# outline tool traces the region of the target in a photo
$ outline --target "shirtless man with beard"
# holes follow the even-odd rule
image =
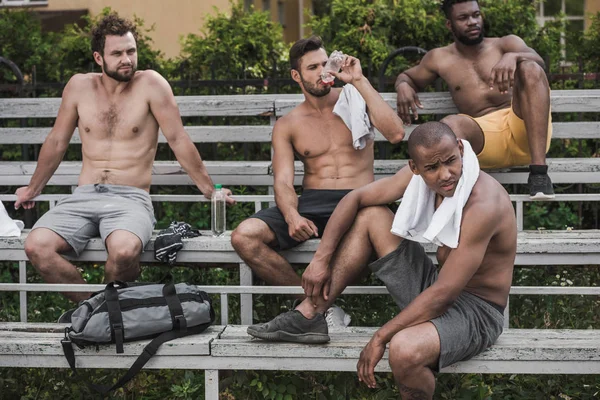
[[[531,197],[535,199],[555,198],[552,183],[547,173],[546,156],[552,134],[549,84],[544,71],[544,60],[520,38],[514,35],[497,38],[484,38],[483,15],[476,0],[443,0],[442,7],[447,19],[445,24],[454,36],[454,43],[428,52],[418,65],[400,74],[396,80],[397,102],[398,113],[406,124],[411,124],[410,111],[418,119],[418,108],[423,108],[416,93],[440,77],[446,82],[455,104],[461,114],[446,117],[442,121],[451,127],[458,137],[468,140],[477,154],[482,169],[529,165],[530,174],[528,181]]]
[[[185,169],[205,197],[210,198],[213,185],[196,147],[184,129],[176,102],[168,82],[156,72],[151,70],[137,71],[137,35],[134,23],[111,14],[103,18],[92,31],[92,47],[94,60],[102,69],[102,73],[77,74],[70,79],[64,90],[57,118],[40,151],[37,166],[28,186],[17,189],[15,207],[33,208],[35,197],[41,193],[44,187],[61,162],[76,127],[80,134],[82,145],[82,167],[77,188],[71,196],[65,198],[39,219],[28,236],[25,245],[26,255],[47,283],[86,284],[75,266],[61,256],[70,252],[79,255],[91,238],[100,236],[105,243],[108,254],[105,266],[105,281],[133,281],[140,275],[139,256],[150,239],[155,222],[153,207],[149,195],[152,167],[157,148],[159,126],[181,166]],[[78,302],[89,297],[89,293],[64,293],[71,300]]]
[[[365,147],[359,150],[355,149],[351,132],[340,117],[332,112],[343,89],[333,88],[322,81],[321,74],[328,58],[320,37],[311,37],[297,41],[290,50],[291,76],[300,85],[305,101],[275,123],[272,137],[274,184],[276,207],[263,210],[241,223],[232,234],[232,245],[240,256],[261,279],[271,285],[300,286],[301,280],[289,263],[276,251],[289,249],[311,238],[321,235],[331,214],[340,200],[353,189],[366,185],[374,180],[374,153],[372,140],[366,141]],[[369,121],[392,143],[398,143],[404,138],[404,128],[401,120],[363,75],[359,59],[347,55],[340,73],[332,74],[344,83],[353,85],[365,102]],[[298,198],[294,188],[294,155],[304,164],[303,194]]]

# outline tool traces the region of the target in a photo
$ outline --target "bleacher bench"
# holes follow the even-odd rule
[[[354,371],[358,355],[376,328],[349,328],[332,333],[332,342],[327,345],[311,346],[287,344],[267,344],[247,337],[244,326],[228,326],[226,295],[241,294],[242,324],[252,323],[252,293],[298,293],[300,288],[252,287],[252,273],[233,251],[228,238],[202,237],[184,240],[184,248],[178,253],[178,261],[200,263],[240,263],[240,287],[204,287],[209,293],[221,294],[221,324],[200,335],[184,338],[165,344],[146,368],[206,369],[207,399],[218,398],[218,369],[312,370]],[[508,328],[492,348],[472,360],[448,367],[443,372],[516,373],[600,373],[600,330],[518,330]],[[242,96],[199,96],[177,97],[182,116],[262,117],[264,125],[191,126],[185,127],[195,143],[268,143],[276,119],[286,114],[302,100],[300,95],[246,95]],[[513,194],[519,229],[516,265],[600,265],[600,231],[523,231],[523,203],[529,201],[526,196]],[[56,324],[0,323],[0,366],[29,367],[67,367],[59,344],[64,326]],[[206,161],[207,168],[215,182],[231,185],[271,186],[274,182],[270,160],[260,161]],[[19,261],[20,283],[0,283],[0,291],[19,291],[21,296],[21,320],[26,321],[26,292],[63,290],[52,285],[25,283],[26,257],[23,248],[26,232],[19,238],[0,238],[0,260]],[[548,160],[550,176],[555,183],[600,183],[600,158],[555,158]],[[0,119],[55,118],[61,99],[0,99]],[[600,90],[566,90],[552,92],[551,98],[553,113],[600,113]],[[79,366],[95,368],[127,368],[139,352],[143,342],[127,344],[125,355],[115,355],[114,350],[103,346],[82,351],[78,359]],[[553,122],[554,140],[571,139],[600,139],[600,121],[586,122]],[[1,161],[0,166],[0,186],[27,185],[36,165],[31,161]],[[155,161],[153,171],[153,185],[192,186],[191,181],[176,161]],[[0,131],[0,144],[41,144],[51,128],[29,127],[2,127]],[[422,93],[420,98],[424,108],[419,114],[448,114],[457,112],[448,93]],[[510,294],[555,294],[600,295],[599,287],[513,287]],[[76,186],[82,162],[70,161],[62,163],[48,184],[59,186]],[[318,240],[312,240],[282,254],[291,262],[308,263],[318,245]],[[524,184],[528,174],[525,166],[489,172],[502,183]],[[78,260],[83,261],[104,261],[107,255],[100,240],[94,238]],[[407,160],[375,160],[375,177],[389,176],[405,164]],[[599,194],[558,195],[556,201],[599,201]],[[204,201],[200,196],[180,195],[154,196],[152,201]],[[272,196],[237,196],[238,201],[254,201],[258,209],[262,203],[274,200]],[[385,287],[348,288],[348,293],[385,293]],[[142,256],[142,263],[153,262],[153,240]],[[301,184],[302,164],[296,163],[296,184]],[[382,96],[395,108],[395,94],[387,93]],[[378,367],[380,371],[390,370],[384,359]],[[0,195],[2,201],[14,201],[13,195]],[[81,143],[77,131],[71,143]],[[45,196],[52,205],[58,196]],[[426,245],[429,254],[433,257],[433,247]],[[385,140],[378,132],[376,141]],[[161,133],[159,142],[166,142]]]

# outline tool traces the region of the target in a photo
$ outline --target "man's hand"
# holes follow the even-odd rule
[[[305,241],[309,239],[314,236],[318,238],[318,230],[313,222],[303,217],[298,214],[289,221],[285,221],[288,223],[288,232],[290,236],[295,240],[301,242]]]
[[[224,192],[225,196],[226,204],[229,205],[233,205],[237,202],[231,197],[232,195],[231,189],[223,188],[221,190]],[[205,198],[210,199],[212,199],[212,194],[214,190],[214,189],[210,192],[203,193]]]
[[[26,187],[21,187],[17,189],[15,193],[17,197],[17,199],[14,205],[15,209],[19,209],[22,205],[24,209],[29,209],[33,208],[35,202],[31,200],[37,195],[33,194],[28,186],[24,186]]]
[[[411,109],[415,120],[418,120],[418,113],[417,108],[423,108],[423,107],[415,90],[406,82],[402,82],[396,86],[397,98],[397,112],[399,116],[403,121],[405,125],[411,125],[411,120],[410,111]]]
[[[489,83],[490,90],[493,90],[494,86],[497,85],[499,92],[503,94],[508,93],[508,90],[514,86],[514,77],[517,66],[517,53],[505,53],[497,64],[492,68]]]
[[[336,72],[330,71],[331,75],[345,83],[352,83],[360,80],[364,77],[362,71],[360,60],[355,57],[346,55],[342,63],[340,72]]]
[[[374,369],[383,356],[385,349],[385,344],[382,343],[375,339],[374,335],[361,352],[359,360],[357,364],[357,373],[360,381],[364,382],[369,388],[376,388],[376,382],[374,374]]]
[[[326,300],[328,300],[331,278],[331,274],[329,266],[325,263],[313,259],[302,275],[302,286],[305,292],[305,295],[316,305],[312,299],[321,296]]]

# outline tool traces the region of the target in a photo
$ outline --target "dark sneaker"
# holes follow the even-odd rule
[[[302,315],[299,311],[293,310],[279,315],[269,322],[262,324],[251,325],[247,329],[247,333],[254,337],[270,341],[288,342],[312,344],[326,343],[330,341],[327,324],[323,315],[318,312],[313,319],[308,319]]]
[[[553,188],[551,180],[547,173],[547,166],[535,165],[530,165],[530,174],[528,180],[528,184],[530,191],[530,198],[536,200],[551,199],[555,198],[555,194]]]
[[[68,310],[65,312],[59,317],[57,322],[60,323],[65,323],[70,324],[71,322],[71,317],[73,313],[76,309],[74,308],[69,310]]]

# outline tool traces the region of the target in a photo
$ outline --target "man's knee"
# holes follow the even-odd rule
[[[389,363],[391,368],[395,375],[412,371],[416,368],[426,366],[426,356],[424,350],[417,345],[415,338],[403,332],[399,332],[391,339],[389,346]]]
[[[47,259],[52,255],[57,253],[62,246],[64,241],[60,236],[49,230],[45,229],[36,229],[31,231],[26,240],[24,246],[24,250],[28,258],[36,268],[44,265],[43,261]]]
[[[115,262],[116,264],[121,265],[130,264],[136,262],[142,250],[141,246],[141,242],[138,240],[130,240],[117,243],[112,243],[107,250],[110,256]]]
[[[355,221],[355,225],[360,226],[367,226],[371,224],[376,224],[381,223],[381,220],[387,218],[388,215],[391,214],[391,210],[385,206],[370,206],[360,209],[358,212]]]
[[[515,73],[518,83],[522,85],[525,84],[530,84],[534,85],[545,84],[547,85],[547,81],[546,74],[542,67],[534,61],[523,61],[517,65],[516,73]]]
[[[241,254],[253,254],[255,249],[261,244],[267,244],[266,239],[267,241],[265,230],[269,230],[268,226],[263,221],[256,218],[251,218],[244,221],[232,232],[231,239],[232,245],[236,251]]]

